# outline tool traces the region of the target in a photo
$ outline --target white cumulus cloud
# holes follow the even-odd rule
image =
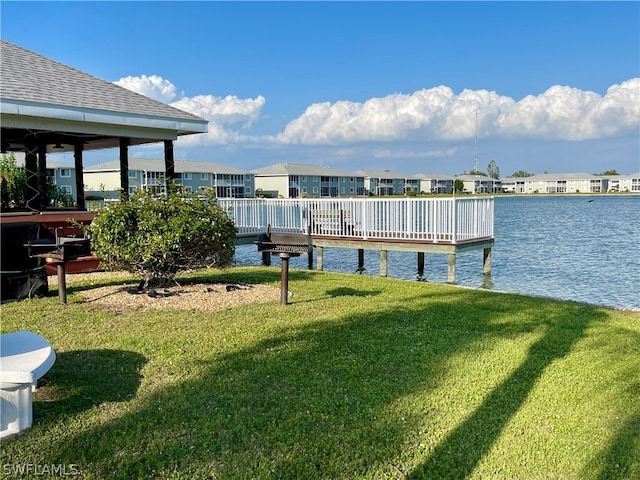
[[[148,76],[143,75],[139,77],[130,76],[122,78],[114,83],[127,89],[141,94],[164,103],[168,103],[174,100],[178,95],[177,89],[175,85],[169,81],[155,75]]]
[[[189,97],[177,93],[177,88],[173,83],[156,75],[147,76],[143,75],[139,77],[128,76],[113,83],[128,89],[170,105],[174,107],[201,117],[209,121],[208,133],[204,134],[184,136],[178,140],[183,144],[219,144],[240,142],[247,139],[247,135],[241,135],[238,131],[248,129],[260,116],[266,100],[262,95],[252,99],[242,99],[236,96],[217,97],[213,95],[201,95]]]
[[[604,95],[567,86],[554,85],[541,94],[527,96],[518,101],[489,90],[464,90],[457,95],[450,87],[444,85],[416,91],[410,94],[396,93],[360,102],[345,100],[311,104],[302,115],[290,121],[281,132],[268,136],[251,135],[251,127],[262,118],[266,100],[262,95],[252,98],[240,98],[234,95],[220,97],[208,94],[187,97],[171,82],[156,75],[121,78],[116,84],[209,120],[208,134],[181,136],[180,143],[194,145],[245,143],[264,143],[341,146],[371,142],[402,142],[407,140],[455,142],[473,138],[477,130],[478,137],[546,139],[575,141],[611,137],[640,128],[640,78],[634,78],[610,87]],[[376,155],[383,157],[389,154],[385,146]],[[426,156],[424,149],[414,155]]]
[[[411,136],[418,136],[425,140],[456,140],[474,137],[477,126],[478,136],[546,138],[566,140],[583,140],[611,136],[640,126],[640,77],[610,87],[605,95],[564,86],[553,86],[539,96],[530,95],[517,102],[513,99],[488,90],[465,90],[457,95],[447,86],[419,90],[410,95],[396,94],[370,99],[362,103],[345,101],[310,105],[303,114],[286,125],[285,129],[275,137],[278,142],[296,144],[340,144],[353,142],[402,140]]]

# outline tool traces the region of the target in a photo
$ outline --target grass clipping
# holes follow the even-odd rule
[[[159,288],[148,291],[139,291],[136,283],[133,280],[124,284],[92,287],[76,291],[85,301],[98,304],[105,308],[116,312],[136,310],[140,311],[170,309],[193,311],[208,312],[231,308],[247,304],[268,302],[278,300],[280,296],[280,290],[271,286],[256,284],[230,283],[182,283],[166,288]],[[91,273],[83,280],[98,281],[99,274]]]

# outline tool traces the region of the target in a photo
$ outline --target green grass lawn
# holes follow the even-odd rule
[[[69,279],[69,304],[60,305],[56,296],[2,305],[2,333],[25,329],[44,335],[56,349],[57,360],[34,394],[34,427],[1,443],[2,476],[16,465],[70,465],[85,479],[181,478],[186,479],[268,478],[301,479],[583,479],[640,478],[640,315],[580,304],[441,285],[345,274],[292,270],[290,274],[291,305],[284,306],[276,301],[205,313],[164,310],[111,312],[84,300],[76,293],[87,286]],[[279,285],[279,267],[202,272],[200,279]]]

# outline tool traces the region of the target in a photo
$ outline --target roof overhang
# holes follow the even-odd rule
[[[82,144],[84,150],[91,150],[118,147],[121,137],[128,138],[130,146],[175,139],[181,135],[206,133],[208,122],[204,120],[188,119],[126,113],[112,111],[75,108],[63,106],[33,103],[3,98],[0,102],[0,123],[2,127],[2,143],[10,145],[9,149],[21,150],[26,138],[34,132],[40,141],[48,145],[47,150],[54,152],[72,151],[75,145]],[[60,144],[62,148],[53,149],[52,144]]]

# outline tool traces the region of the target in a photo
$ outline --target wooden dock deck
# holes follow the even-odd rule
[[[492,197],[451,198],[398,198],[318,199],[220,199],[220,205],[228,211],[238,226],[238,243],[251,243],[269,227],[275,232],[297,233],[310,235],[317,254],[317,270],[323,270],[323,254],[325,248],[345,248],[358,250],[360,268],[364,250],[380,251],[380,275],[387,276],[387,251],[417,252],[418,273],[424,268],[424,253],[446,254],[448,258],[448,282],[455,283],[456,255],[476,250],[483,250],[483,274],[488,275],[491,270],[491,252],[494,245],[494,202]]]

